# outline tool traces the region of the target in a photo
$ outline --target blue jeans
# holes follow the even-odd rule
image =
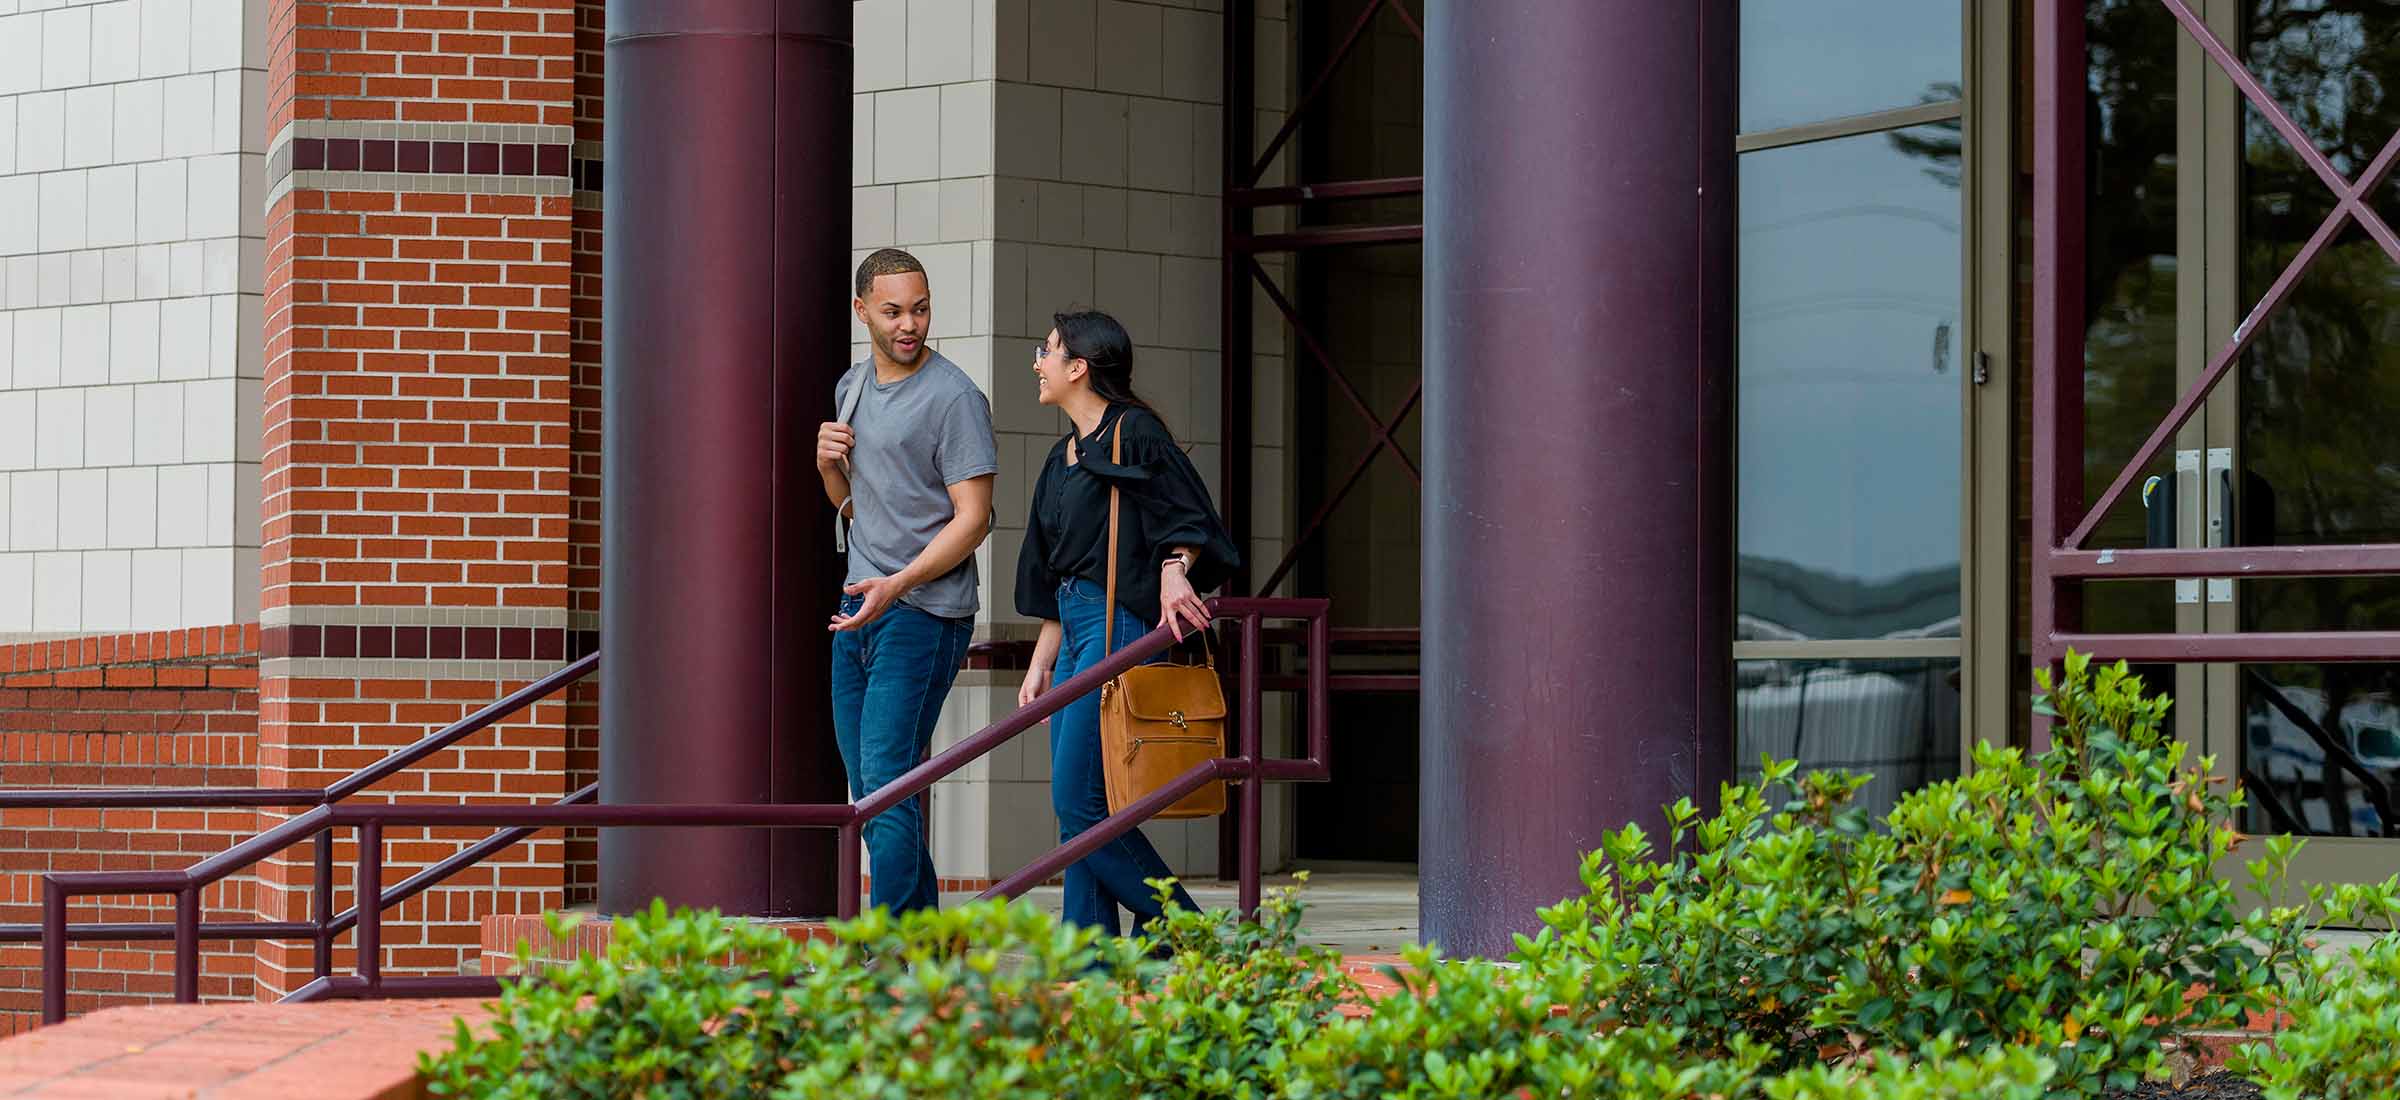
[[[1146,879],[1170,877],[1171,872],[1147,837],[1136,828],[1068,867],[1064,874],[1064,917],[1072,923],[1121,935],[1119,907],[1132,911],[1138,931],[1163,913]],[[1100,746],[1098,693],[1079,697],[1051,718],[1053,779],[1052,794],[1062,844],[1096,825],[1109,815]],[[1064,635],[1052,682],[1060,684],[1103,659],[1105,588],[1087,580],[1071,579],[1060,586],[1058,603]],[[1150,626],[1119,607],[1116,613],[1115,648],[1120,650],[1149,633]],[[1199,907],[1179,883],[1172,894],[1177,905],[1195,912]]]
[[[835,735],[854,801],[882,787],[927,759],[933,730],[971,639],[971,621],[936,616],[906,604],[896,604],[867,626],[834,636],[831,683]],[[863,831],[871,876],[868,904],[897,912],[938,907],[939,885],[927,845],[925,799],[922,795],[900,802],[868,822]],[[841,612],[853,614],[862,601],[858,596],[844,596]]]

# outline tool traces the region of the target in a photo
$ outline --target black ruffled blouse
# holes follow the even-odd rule
[[[1222,585],[1239,563],[1239,552],[1222,526],[1199,474],[1158,417],[1145,408],[1114,405],[1091,435],[1077,439],[1077,464],[1066,463],[1068,436],[1053,446],[1037,481],[1018,567],[1015,601],[1019,613],[1042,620],[1058,620],[1057,589],[1061,581],[1077,577],[1105,586],[1110,486],[1122,490],[1119,525],[1117,603],[1148,624],[1159,621],[1159,570],[1171,547],[1188,547],[1199,554],[1188,575],[1195,592],[1206,593]],[[1122,431],[1122,464],[1110,461],[1113,434]]]

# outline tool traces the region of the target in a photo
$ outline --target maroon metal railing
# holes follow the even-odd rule
[[[855,803],[710,805],[692,804],[595,805],[590,785],[550,805],[411,805],[341,801],[593,671],[597,657],[585,658],[323,790],[94,792],[90,791],[6,791],[0,805],[49,808],[113,805],[182,806],[174,798],[249,794],[257,800],[214,805],[317,805],[255,837],[179,871],[55,872],[44,876],[43,919],[39,926],[0,926],[0,943],[38,938],[43,946],[43,1022],[65,1019],[68,944],[76,940],[174,940],[174,998],[181,1003],[197,1001],[199,943],[205,940],[308,939],[315,945],[314,979],[286,998],[490,995],[499,979],[483,977],[384,977],[381,971],[382,912],[546,828],[614,826],[828,828],[838,831],[837,917],[856,916],[859,904],[858,842],[865,822],[1041,722],[1113,677],[1167,650],[1174,637],[1162,627]],[[1252,783],[1329,779],[1329,600],[1226,598],[1210,601],[1215,616],[1239,625],[1238,755],[1206,761],[982,893],[984,897],[1016,897],[1213,779]],[[198,896],[205,887],[303,841],[315,841],[315,879],[310,921],[202,923]],[[1308,754],[1302,759],[1266,759],[1262,748],[1260,652],[1268,619],[1306,622]],[[383,890],[383,833],[391,827],[490,826],[502,831]],[[67,907],[75,896],[161,894],[175,898],[172,924],[68,924]],[[331,829],[357,829],[357,884],[378,884],[374,900],[333,915]],[[1251,913],[1259,906],[1261,798],[1244,796],[1239,805],[1239,905]],[[357,934],[356,974],[337,978],[330,973],[333,938],[354,928]],[[142,796],[132,801],[93,801],[128,794]]]

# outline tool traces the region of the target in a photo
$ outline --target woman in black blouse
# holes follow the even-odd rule
[[[1115,614],[1115,648],[1123,649],[1156,625],[1172,626],[1179,637],[1208,627],[1209,615],[1199,593],[1220,585],[1239,561],[1195,470],[1157,415],[1131,389],[1133,343],[1118,322],[1102,312],[1061,313],[1035,360],[1040,402],[1065,412],[1076,430],[1053,447],[1037,481],[1019,562],[1015,604],[1021,613],[1043,621],[1035,654],[1020,691],[1020,706],[1101,660],[1106,614]],[[1137,931],[1162,913],[1147,880],[1171,875],[1147,837],[1135,829],[1066,869],[1064,916],[1072,922],[1120,934],[1119,906],[1134,912]],[[1100,754],[1098,697],[1093,692],[1064,707],[1051,721],[1054,805],[1064,843],[1108,816]],[[1117,567],[1117,608],[1105,609],[1110,488],[1121,490]],[[1175,902],[1196,909],[1188,893],[1177,885]],[[1120,462],[1109,458],[1121,436]]]

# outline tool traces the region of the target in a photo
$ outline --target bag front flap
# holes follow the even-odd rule
[[[1115,685],[1128,715],[1140,721],[1165,723],[1223,721],[1228,713],[1217,671],[1210,667],[1161,664],[1138,666],[1120,675]]]

